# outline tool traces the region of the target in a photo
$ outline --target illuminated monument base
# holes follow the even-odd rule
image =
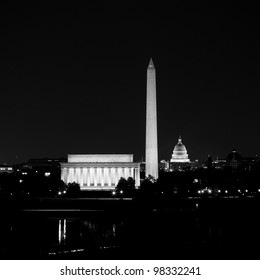
[[[140,163],[133,162],[133,155],[129,154],[114,154],[92,155],[68,155],[68,163],[61,163],[61,178],[66,184],[74,182],[79,183],[81,190],[112,190],[116,187],[119,180],[122,177],[126,179],[130,177],[134,178],[136,187],[140,186]]]

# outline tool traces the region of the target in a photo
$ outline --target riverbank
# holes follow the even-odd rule
[[[10,197],[0,197],[0,211],[3,212],[17,211],[32,212],[75,212],[98,211],[128,211],[132,212],[155,211],[184,211],[206,209],[210,210],[227,209],[227,211],[233,211],[233,209],[242,210],[246,208],[256,212],[260,211],[260,199],[251,197],[242,199],[237,197],[228,198],[226,197],[218,198],[183,198],[161,199],[130,198],[106,197],[83,197],[77,198],[59,197],[55,198],[41,197]]]

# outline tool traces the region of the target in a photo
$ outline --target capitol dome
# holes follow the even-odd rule
[[[182,142],[181,136],[180,138],[179,136],[178,142],[175,146],[173,152],[172,157],[170,161],[173,162],[181,162],[185,163],[186,162],[190,162],[190,159],[189,161],[187,150],[185,146]]]

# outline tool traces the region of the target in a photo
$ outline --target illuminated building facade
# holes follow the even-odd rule
[[[170,161],[170,171],[178,170],[181,171],[188,167],[191,168],[191,164],[192,165],[188,157],[187,149],[186,148],[182,141],[181,137],[179,137],[178,142],[175,146],[173,152],[172,157]]]
[[[180,138],[179,136],[178,142],[175,146],[173,152],[172,157],[170,161],[172,162],[179,163],[189,163],[190,161],[188,157],[188,155],[187,150],[185,146],[182,142],[181,136]]]
[[[227,166],[232,168],[233,169],[239,169],[237,168],[241,167],[242,162],[242,158],[240,154],[238,153],[237,153],[236,149],[233,149],[231,153],[227,156],[226,163],[227,161]]]
[[[74,182],[79,183],[81,190],[113,190],[117,186],[118,182],[121,177],[125,178],[132,177],[135,181],[135,185],[136,187],[140,186],[140,163],[133,162],[133,154],[96,154],[98,155],[88,154],[86,155],[84,154],[68,155],[68,163],[61,163],[61,178],[66,184]]]
[[[1,165],[0,166],[0,173],[12,173],[13,171],[13,167],[11,166],[9,166],[5,164]]]

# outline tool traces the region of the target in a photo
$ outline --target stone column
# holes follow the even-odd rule
[[[139,188],[140,184],[140,168],[135,168],[135,174],[134,178],[135,180],[135,184],[136,188]]]
[[[91,186],[94,182],[94,169],[92,166],[90,169],[90,184]]]
[[[67,168],[62,168],[61,173],[61,180],[65,181],[63,182],[67,184]]]
[[[93,177],[94,181],[94,187],[98,186],[97,185],[97,168],[94,168],[94,173],[93,171],[94,175],[94,179]]]

